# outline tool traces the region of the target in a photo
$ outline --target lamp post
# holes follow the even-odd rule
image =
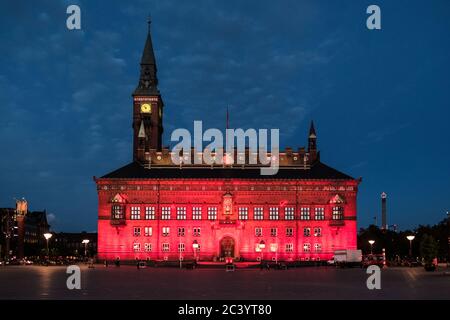
[[[413,235],[408,235],[406,238],[408,239],[410,243],[409,251],[409,255],[412,259],[412,242],[415,238],[415,236]]]
[[[373,253],[373,244],[376,242],[374,240],[370,240],[367,242],[369,242],[371,250],[371,256]]]
[[[278,266],[278,241],[275,245],[275,261]]]
[[[447,241],[448,247],[448,251],[447,266],[450,266],[450,212],[448,211],[446,212],[447,218],[447,227],[448,231],[447,235],[448,235]]]
[[[181,236],[180,235],[179,249],[178,247],[179,253],[179,259],[180,269],[182,269],[182,255],[181,246],[182,248],[181,244],[182,244],[181,240]]]
[[[197,262],[197,258],[196,254],[199,247],[199,245],[196,239],[195,241],[194,239],[193,243],[192,247],[193,245],[194,257],[194,261]]]
[[[47,254],[49,260],[49,240],[52,236],[52,234],[50,233],[44,233],[44,236],[46,240]]]
[[[89,239],[84,239],[83,241],[82,239],[82,244],[84,244],[85,248],[85,257],[87,257],[87,246],[90,241]]]
[[[259,248],[260,248],[261,255],[260,260],[261,258],[261,264],[263,260],[263,249],[265,248],[265,244],[264,240],[261,240],[259,244]]]

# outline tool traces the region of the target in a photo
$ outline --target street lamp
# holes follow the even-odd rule
[[[180,235],[179,249],[178,247],[179,253],[179,264],[181,270],[182,268],[182,246],[181,237]]]
[[[87,246],[90,241],[89,239],[84,239],[83,241],[82,239],[82,244],[84,244],[85,248],[85,257],[87,257]]]
[[[199,247],[199,245],[196,239],[195,241],[194,239],[193,244],[194,257],[195,262],[197,262],[197,259],[196,254]]]
[[[277,265],[278,263],[278,243],[273,244],[270,246],[272,246],[271,250],[272,249],[271,251],[275,251],[275,261]]]
[[[406,238],[410,241],[409,256],[412,257],[412,242],[415,238],[415,236],[413,235],[408,235]]]
[[[259,248],[261,252],[261,263],[263,260],[263,249],[265,248],[265,244],[264,240],[261,240],[259,244]]]
[[[49,259],[49,240],[52,236],[52,234],[50,233],[44,233],[44,236],[46,240],[47,251],[47,255]]]
[[[373,253],[373,244],[376,242],[374,240],[370,240],[367,242],[369,242],[371,249],[371,256]]]

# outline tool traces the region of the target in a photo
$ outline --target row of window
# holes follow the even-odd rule
[[[285,245],[285,252],[290,253],[294,252],[294,243],[289,243]],[[170,243],[162,243],[161,248],[162,252],[170,252]],[[306,252],[311,252],[311,243],[303,243],[303,252],[308,253]],[[133,252],[141,252],[141,243],[133,243]],[[152,252],[152,243],[144,243],[144,252]],[[322,244],[318,243],[314,243],[314,252],[322,252]],[[178,248],[178,252],[185,252],[186,247],[184,243],[177,244]],[[269,248],[271,252],[275,252],[279,249],[277,244],[271,244]],[[261,252],[260,246],[256,243],[255,248],[255,252]],[[200,246],[198,243],[196,251],[199,252],[200,250]]]
[[[122,205],[112,205],[112,219],[125,219],[125,207]],[[344,216],[344,208],[340,206],[336,206],[332,208],[332,220],[342,220]],[[161,220],[168,220],[172,219],[172,207],[166,206],[161,207]],[[187,220],[187,207],[176,207],[176,220]],[[264,220],[264,207],[253,207],[253,220]],[[295,207],[284,207],[284,220],[295,220]],[[307,207],[302,207],[300,210],[299,220],[311,220],[311,208]],[[145,212],[144,219],[148,220],[152,220],[156,219],[155,207],[151,206],[149,207],[145,207]],[[249,207],[238,207],[238,218],[241,220],[249,220]],[[135,206],[131,206],[131,220],[138,220],[142,219],[141,212],[141,207]],[[325,220],[325,211],[324,207],[316,207],[314,210],[314,220]],[[216,220],[218,211],[217,207],[207,207],[207,220]],[[269,207],[269,220],[279,220],[280,216],[278,207]],[[202,220],[202,207],[192,207],[192,220]]]
[[[152,244],[150,243],[144,243],[144,251],[147,252],[152,252]],[[133,243],[133,251],[136,252],[140,252],[141,250],[141,244],[139,243]],[[162,243],[162,251],[165,252],[169,252],[170,250],[170,244],[168,243]],[[185,250],[185,244],[183,243],[179,243],[178,246],[178,252],[184,252]],[[195,249],[197,252],[200,251],[200,246],[201,245],[197,244],[197,249]]]
[[[309,237],[312,235],[316,237],[322,236],[322,228],[318,227],[312,229],[309,227],[305,227],[307,228],[303,228],[303,237]],[[153,234],[152,227],[143,227],[144,236],[149,237]],[[185,227],[177,227],[177,237],[184,237],[186,232]],[[133,235],[136,237],[141,236],[142,227],[133,227]],[[255,237],[263,237],[263,228],[259,227],[255,227]],[[162,236],[166,237],[170,235],[170,227],[162,227]],[[201,227],[193,227],[193,236],[199,237],[201,234]],[[294,228],[285,228],[285,235],[288,237],[292,237],[294,233]],[[270,228],[270,237],[278,237],[278,228]],[[313,233],[310,232],[313,231]]]
[[[313,228],[313,236],[318,237],[322,236],[322,228],[318,227],[314,227],[316,228]],[[263,235],[263,228],[257,227],[255,229],[255,236],[258,237],[262,237]],[[308,228],[303,228],[303,236],[306,237],[310,237],[311,235],[311,228],[307,227]],[[278,228],[270,228],[270,236],[273,237],[277,237],[278,235]],[[286,228],[285,231],[285,235],[288,237],[292,237],[294,232],[293,233],[293,228]]]

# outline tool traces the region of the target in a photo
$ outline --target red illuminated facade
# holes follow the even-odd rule
[[[322,260],[331,258],[335,249],[356,249],[357,221],[356,197],[359,181],[322,163],[318,152],[316,131],[312,123],[308,138],[308,147],[295,150],[288,148],[279,153],[280,169],[276,175],[260,175],[260,165],[224,165],[190,164],[174,165],[171,160],[170,150],[162,147],[163,120],[163,102],[157,86],[156,63],[149,31],[141,62],[141,73],[138,86],[133,94],[133,162],[100,178],[96,178],[99,204],[98,213],[98,255],[100,259],[143,260],[197,260],[206,261],[221,260],[227,257],[245,261],[270,260],[286,261],[307,260]],[[192,150],[192,157],[202,155]],[[234,156],[248,156],[248,153]]]

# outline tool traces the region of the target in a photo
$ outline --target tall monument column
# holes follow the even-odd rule
[[[386,207],[387,195],[384,191],[381,195],[382,216],[382,223],[381,227],[383,230],[387,230],[388,229],[387,220],[387,211]]]

